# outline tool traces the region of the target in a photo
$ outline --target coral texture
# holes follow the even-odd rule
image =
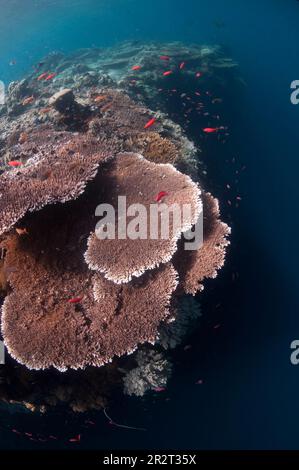
[[[219,269],[223,266],[225,260],[226,248],[229,243],[228,237],[230,233],[230,227],[220,220],[218,200],[208,193],[202,193],[203,203],[203,246],[198,250],[191,250],[183,253],[183,248],[179,248],[174,260],[174,264],[180,276],[180,286],[186,294],[194,294],[203,289],[203,281],[207,278],[215,278]]]
[[[128,395],[143,396],[148,391],[165,387],[168,379],[171,375],[172,367],[171,363],[160,353],[151,350],[149,351],[138,350],[135,360],[138,365],[128,372],[123,379],[124,385],[124,392]]]
[[[124,215],[119,213],[116,222],[114,239],[99,239],[94,232],[88,242],[88,248],[85,258],[90,268],[103,273],[106,278],[118,283],[128,282],[134,277],[142,275],[146,270],[154,268],[170,260],[176,250],[178,238],[195,224],[201,211],[200,191],[198,186],[187,176],[177,171],[173,166],[162,164],[158,165],[148,161],[138,154],[120,154],[108,165],[103,170],[99,186],[102,188],[102,199],[114,208],[118,205],[118,196],[126,197],[127,206],[141,204],[146,211],[138,217],[139,230],[144,232],[136,239],[128,238],[125,231],[123,240],[119,235],[120,226]],[[161,208],[161,216],[157,217],[157,239],[153,238],[151,231],[154,225],[150,219],[151,206],[159,207],[159,203],[155,200],[162,190],[165,194],[165,203]],[[168,215],[168,209],[174,206],[174,215],[170,212],[169,223],[169,233],[163,238],[162,227],[167,225],[163,223]],[[190,206],[190,211],[183,213],[183,204]],[[177,222],[175,214],[179,212],[180,217]]]

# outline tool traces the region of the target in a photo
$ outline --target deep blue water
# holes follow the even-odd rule
[[[0,0],[0,79],[8,82],[25,74],[35,62],[52,50],[68,51],[81,47],[112,45],[123,40],[180,40],[185,42],[220,43],[227,47],[231,56],[239,62],[242,75],[247,85],[240,99],[230,102],[230,116],[233,124],[229,145],[210,164],[210,178],[214,184],[213,192],[220,197],[224,217],[232,223],[233,235],[227,264],[217,280],[209,283],[203,296],[205,313],[200,330],[192,338],[193,349],[187,353],[178,350],[176,370],[166,395],[143,400],[129,399],[113,406],[110,411],[118,421],[144,426],[149,430],[145,433],[109,428],[103,417],[94,415],[98,426],[85,431],[81,446],[87,448],[124,448],[265,449],[299,448],[298,426],[299,418],[298,386],[299,368],[289,364],[290,342],[299,337],[298,233],[299,107],[290,103],[290,83],[299,77],[299,3],[295,0],[160,0],[136,0]],[[227,181],[233,178],[235,167],[224,161],[236,157],[238,167],[247,166],[240,179],[240,193],[243,199],[239,209],[232,212],[227,205],[224,188]],[[17,426],[42,430],[61,425],[59,416],[50,419],[27,415],[7,415],[3,413],[3,422],[13,421]],[[0,448],[27,448],[29,443],[10,433],[4,427],[1,432]],[[65,427],[75,430],[82,425],[82,418],[70,418]],[[239,280],[232,283],[232,272],[239,272]],[[59,442],[44,447],[70,447]],[[221,29],[215,27],[215,19],[225,23]],[[204,385],[195,386],[197,378],[204,378]],[[212,327],[217,323],[222,325],[217,331]],[[9,66],[10,60],[16,60],[16,66]]]

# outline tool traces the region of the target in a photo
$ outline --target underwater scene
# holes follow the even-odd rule
[[[168,450],[167,454],[188,450],[191,465],[193,451],[256,451],[299,450],[298,424],[299,344],[298,226],[299,70],[299,1],[289,0],[147,0],[0,0],[0,416],[0,456],[9,451],[54,452],[63,450],[76,455],[80,451],[107,452],[109,464],[131,464],[117,459],[117,452]],[[164,463],[174,464],[168,456]]]

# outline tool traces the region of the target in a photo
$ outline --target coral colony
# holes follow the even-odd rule
[[[157,90],[166,79],[174,80],[178,88],[181,78],[172,76],[185,74],[183,80],[198,81],[202,75],[223,87],[236,66],[217,48],[193,46],[189,48],[179,44],[145,45],[127,44],[106,51],[94,49],[79,51],[67,57],[53,53],[43,61],[42,69],[9,86],[5,105],[0,108],[0,152],[2,167],[0,178],[0,291],[3,301],[1,313],[1,332],[8,354],[6,367],[1,371],[0,398],[6,402],[23,404],[30,409],[43,411],[64,401],[75,411],[104,407],[111,391],[122,386],[125,393],[142,396],[147,390],[163,389],[171,374],[172,366],[165,352],[175,347],[195,324],[200,314],[198,301],[191,296],[202,290],[204,279],[215,277],[224,262],[230,229],[220,218],[217,200],[200,185],[198,150],[179,126],[164,113],[168,108]],[[114,224],[99,225],[100,207],[112,207],[119,217],[119,199],[125,197],[126,207],[143,206],[147,215],[152,207],[160,209],[160,215],[170,207],[175,207],[185,214],[178,222],[171,218],[168,237],[150,237],[151,224],[140,218],[134,229],[143,237],[118,237],[122,218],[118,217]],[[197,249],[185,250],[185,235],[197,225],[203,217],[203,241]],[[114,233],[113,237],[103,237],[103,226]],[[10,387],[12,376],[17,389]]]

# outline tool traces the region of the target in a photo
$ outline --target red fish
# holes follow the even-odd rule
[[[29,97],[28,97],[23,100],[22,105],[25,106],[34,102],[34,97],[33,95]]]
[[[210,133],[214,133],[218,131],[220,129],[218,128],[212,128],[206,127],[208,128],[204,128],[203,131],[208,134]]]
[[[161,55],[163,56],[160,56],[160,59],[165,61],[169,61],[170,59],[170,57],[165,55]]]
[[[170,71],[169,69],[169,71],[165,71],[163,74],[163,76],[168,76],[174,73],[172,72],[174,71]]]
[[[151,119],[145,124],[144,129],[148,129],[150,127],[156,122],[156,118],[153,118]]]
[[[70,300],[69,298],[68,303],[73,304],[80,303],[82,301],[83,297],[76,297],[71,299]]]
[[[131,70],[134,71],[140,70],[142,67],[140,65],[136,65],[132,67]]]
[[[80,442],[81,438],[81,435],[79,434],[73,438],[69,439],[69,442]]]
[[[57,74],[56,73],[52,73],[48,75],[45,79],[45,81],[48,81],[54,78]]]
[[[182,62],[179,67],[180,70],[184,69],[185,65],[185,62]]]
[[[160,202],[164,197],[168,195],[168,193],[164,191],[161,191],[156,195],[155,200],[156,202]]]
[[[167,389],[164,387],[156,387],[154,390],[154,391],[160,393],[158,392],[163,392]]]
[[[200,78],[202,75],[202,73],[201,72],[197,72],[196,74],[196,78]]]
[[[38,76],[37,80],[39,81],[43,80],[49,75],[48,72],[44,72],[46,73],[43,73],[39,76]]]
[[[8,162],[8,165],[12,167],[18,167],[22,165],[22,162],[18,161],[12,161]]]

